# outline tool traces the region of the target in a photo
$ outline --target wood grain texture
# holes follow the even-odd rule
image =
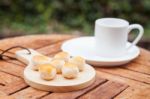
[[[113,99],[123,99],[121,98],[126,99],[150,99],[150,87],[147,87],[137,88],[130,87],[125,90],[120,94]]]
[[[127,86],[127,85],[122,84],[110,81],[109,81],[105,83],[104,84],[99,86],[93,90],[84,95],[79,98],[80,99],[110,99],[114,98],[114,97],[128,87]]]
[[[129,64],[124,65],[124,68],[134,71],[146,74],[150,75],[150,66],[137,63],[133,62],[131,63],[127,63]]]
[[[48,46],[42,47],[44,48],[37,49],[37,51],[45,55],[50,55],[54,53],[58,53],[56,52],[60,51],[60,47],[63,42],[59,42]]]
[[[6,72],[6,73],[14,75],[18,77],[23,77],[23,73],[24,67],[23,67],[13,64],[3,61],[0,61],[0,71]]]
[[[15,60],[7,60],[5,61],[11,64],[15,64],[16,65],[25,67],[27,64],[21,61]]]
[[[5,86],[8,85],[8,84],[13,82],[16,81],[20,80],[20,78],[16,77],[6,73],[2,72],[0,72],[0,84],[1,86]],[[1,89],[0,88],[0,90],[1,90]]]
[[[0,96],[0,99],[17,99],[15,97],[9,96]]]
[[[58,42],[62,40],[68,39],[74,36],[66,35],[61,36],[63,35],[40,35],[34,36],[36,35],[31,35],[29,36],[23,36],[10,38],[4,39],[0,41],[0,47],[1,49],[5,49],[13,46],[20,45],[25,46],[23,47],[33,48],[37,49],[38,48],[48,45],[52,44],[56,42]]]
[[[127,70],[119,67],[115,67],[113,68],[97,68],[97,70],[102,71],[116,75],[117,75],[128,78],[138,81],[145,83],[146,83],[150,84],[150,75],[148,75],[141,73],[133,71]]]
[[[14,97],[17,99],[38,99],[45,95],[46,95],[50,92],[42,91],[39,90],[29,87],[27,88],[15,93],[15,94],[10,95]]]
[[[150,66],[150,57],[149,59],[150,55],[150,52],[148,50],[141,48],[140,47],[140,52],[141,52],[138,58],[133,61],[133,62],[138,63],[144,65]]]
[[[102,77],[100,78],[105,78],[111,81],[114,81],[126,84],[135,88],[145,87],[149,87],[150,85],[145,83],[141,82],[131,79],[127,78],[117,75],[116,75],[109,73],[101,71],[99,71],[96,73]]]
[[[142,94],[144,94],[144,97],[149,97],[150,93],[150,92],[149,92],[150,85],[148,84],[147,84],[140,82],[130,79],[119,76],[114,75],[104,72],[100,71],[96,73],[98,74],[103,78],[105,78],[109,80],[118,82],[126,84],[130,86],[131,87],[129,87],[115,98],[118,99],[123,99],[121,98],[126,99],[133,99],[129,97],[135,96],[133,97],[137,96],[141,98],[138,98],[136,99],[143,99],[140,97],[142,97],[141,93]],[[145,89],[146,90],[146,94],[145,91],[142,91]]]
[[[10,83],[6,86],[1,87],[0,90],[2,90],[5,94],[9,95],[18,91],[24,88],[28,87],[28,86],[24,81],[22,78],[21,80],[15,81],[11,83]]]
[[[5,96],[8,95],[4,92],[0,90],[0,96]]]
[[[17,77],[10,74],[8,74],[4,72],[0,72],[0,91],[4,92],[5,94],[9,95],[9,94],[21,89],[22,88],[26,87],[28,85],[26,84],[25,84],[23,79]]]

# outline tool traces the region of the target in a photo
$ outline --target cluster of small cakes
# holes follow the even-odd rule
[[[70,56],[67,52],[60,52],[56,54],[52,59],[46,56],[42,55],[37,55],[33,56],[32,60],[33,64],[33,68],[32,69],[36,71],[39,71],[41,78],[45,80],[50,80],[54,79],[57,74],[62,74],[63,77],[68,79],[72,79],[77,77],[79,73],[83,71],[85,66],[85,59],[79,56],[71,57]]]

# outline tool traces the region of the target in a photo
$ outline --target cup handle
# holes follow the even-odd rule
[[[144,30],[142,26],[138,24],[131,24],[133,25],[129,25],[128,32],[129,34],[131,30],[132,31],[134,29],[138,29],[139,30],[139,34],[138,35],[135,39],[127,49],[130,49],[131,48],[138,43],[142,36],[143,36]]]

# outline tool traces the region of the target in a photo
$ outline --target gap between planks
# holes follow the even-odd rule
[[[111,73],[108,73],[101,71],[96,72],[103,78],[105,78],[112,81],[115,81],[123,83],[129,85],[129,87],[125,90],[116,96],[116,99],[122,99],[122,97],[124,97],[123,99],[133,99],[131,98],[129,97],[136,97],[134,96],[143,97],[140,95],[145,95],[143,96],[148,97],[150,96],[150,85],[148,84],[142,83],[137,81],[122,77],[110,74]],[[140,98],[132,98],[135,99],[142,99]],[[150,98],[146,98],[148,99]]]
[[[105,83],[92,90],[84,95],[78,98],[81,99],[112,99],[113,98],[124,90],[129,86],[127,85],[116,82],[109,81]]]
[[[138,81],[143,83],[150,84],[150,75],[148,75],[141,73],[132,71],[118,67],[114,68],[96,68],[96,70],[102,71],[108,73],[113,74],[111,75],[116,75],[117,77],[117,75],[122,77],[127,78]]]
[[[137,88],[129,87],[128,88],[114,98],[115,99],[122,99],[123,96],[123,99],[144,99],[142,98],[146,99],[149,99],[150,97],[150,87]]]

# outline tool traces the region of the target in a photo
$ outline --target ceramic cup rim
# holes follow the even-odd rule
[[[127,20],[119,18],[99,18],[101,19],[97,19],[95,22],[95,24],[102,27],[111,28],[123,28],[129,26],[129,22]],[[113,21],[117,21],[121,23],[120,25],[114,25],[106,24],[106,21],[110,21],[109,22],[113,20]]]

